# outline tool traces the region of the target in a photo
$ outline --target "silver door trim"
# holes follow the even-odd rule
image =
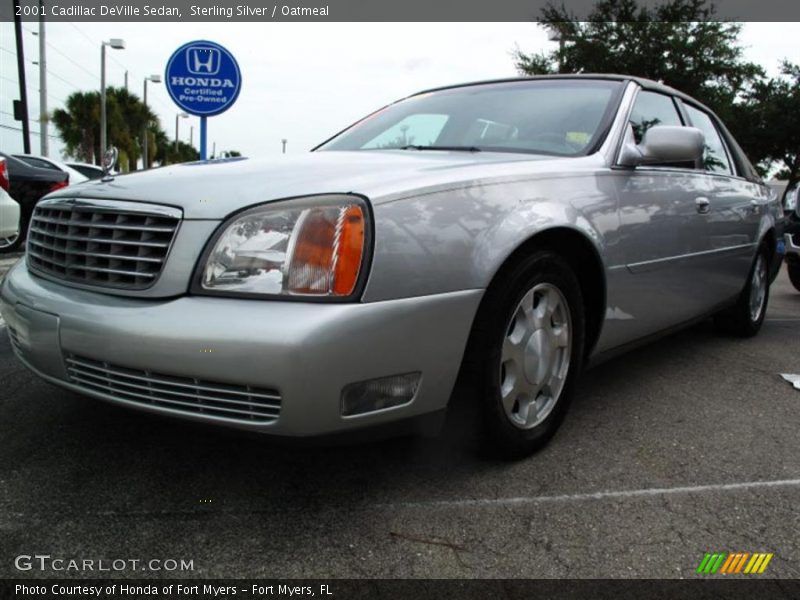
[[[711,255],[728,253],[741,251],[754,248],[759,244],[753,243],[739,245],[680,255],[627,264],[627,269],[633,274],[651,271],[668,266],[672,263],[681,262],[691,259]]]

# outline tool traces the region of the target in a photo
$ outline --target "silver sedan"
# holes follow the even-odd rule
[[[719,118],[692,98],[655,82],[622,76],[561,76],[476,83],[426,91],[395,103],[359,121],[306,155],[268,160],[232,159],[186,164],[91,182],[50,195],[38,204],[30,225],[26,258],[3,281],[0,304],[17,358],[47,381],[96,398],[155,413],[283,436],[354,435],[364,429],[429,430],[438,426],[459,381],[473,388],[491,444],[508,456],[523,456],[546,443],[562,422],[581,369],[656,336],[710,316],[727,332],[752,337],[762,326],[775,265],[780,207]]]

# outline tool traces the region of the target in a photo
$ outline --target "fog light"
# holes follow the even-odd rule
[[[386,377],[350,384],[343,389],[341,399],[341,414],[346,417],[404,405],[412,401],[417,391],[421,377],[421,372],[415,372]]]

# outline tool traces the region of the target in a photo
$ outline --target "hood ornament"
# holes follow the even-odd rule
[[[118,148],[114,146],[110,146],[105,152],[103,156],[102,163],[103,175],[101,181],[111,181],[115,178],[110,173],[116,165],[119,154]]]

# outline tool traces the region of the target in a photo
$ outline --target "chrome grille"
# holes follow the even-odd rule
[[[232,420],[254,422],[273,422],[279,417],[281,402],[280,395],[275,391],[239,385],[233,385],[185,377],[178,377],[143,370],[127,368],[75,355],[68,355],[66,359],[69,378],[72,383],[88,391],[102,393],[125,401],[162,407],[186,413],[205,415]]]
[[[162,269],[180,220],[180,210],[160,206],[127,202],[101,201],[52,200],[39,203],[32,216],[28,237],[27,256],[29,268],[36,272],[67,281],[93,286],[133,289],[147,288],[155,282]]]

